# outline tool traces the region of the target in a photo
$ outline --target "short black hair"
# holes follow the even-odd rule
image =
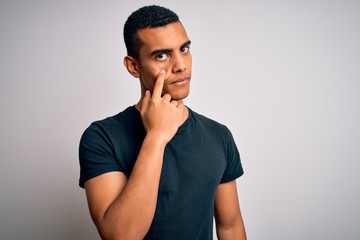
[[[141,29],[161,27],[172,23],[180,21],[178,15],[172,11],[164,7],[159,6],[155,5],[149,5],[141,8],[137,10],[130,15],[125,23],[123,32],[125,44],[127,49],[127,55],[133,57],[138,60],[139,56],[139,51],[142,44],[141,40],[138,35],[138,31]]]

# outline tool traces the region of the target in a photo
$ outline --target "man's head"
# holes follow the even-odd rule
[[[174,100],[181,100],[188,96],[191,74],[192,60],[190,50],[190,41],[184,28],[176,14],[165,8],[157,6],[149,6],[141,8],[130,15],[124,27],[124,37],[128,52],[128,54],[124,59],[124,64],[129,73],[140,80],[141,90],[141,96],[143,97],[146,90],[153,91],[154,84],[160,71],[165,69],[166,73],[163,89],[163,93],[169,93]]]
[[[139,50],[142,44],[141,40],[138,35],[138,31],[142,29],[162,27],[167,25],[171,23],[179,22],[179,18],[176,13],[166,8],[158,6],[152,5],[143,7],[134,12],[130,15],[125,23],[124,28],[123,34],[128,56],[138,59],[139,57]]]

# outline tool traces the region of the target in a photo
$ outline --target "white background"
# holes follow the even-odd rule
[[[359,184],[360,154],[360,2],[347,0],[280,1],[182,1],[158,1],[154,3],[166,6],[178,13],[192,41],[193,73],[191,93],[186,102],[192,109],[225,124],[231,129],[240,150],[245,173],[238,181],[239,196],[249,240],[340,239],[354,240],[360,238],[360,188]],[[130,13],[140,7],[154,2],[146,1],[10,1],[0,0],[0,102],[1,109],[0,126],[0,239],[99,239],[88,212],[84,190],[78,187],[79,167],[77,154],[79,139],[85,128],[93,121],[113,115],[136,102],[139,96],[139,81],[131,77],[122,65],[125,49],[122,37],[123,24]]]

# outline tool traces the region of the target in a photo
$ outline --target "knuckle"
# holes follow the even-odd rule
[[[152,98],[152,99],[148,102],[152,105],[156,104],[157,101],[155,101],[157,100]]]

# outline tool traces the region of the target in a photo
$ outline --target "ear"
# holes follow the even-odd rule
[[[140,77],[140,73],[138,69],[139,67],[139,65],[138,61],[134,58],[130,56],[125,56],[123,61],[124,65],[130,74],[136,78],[138,78]]]

